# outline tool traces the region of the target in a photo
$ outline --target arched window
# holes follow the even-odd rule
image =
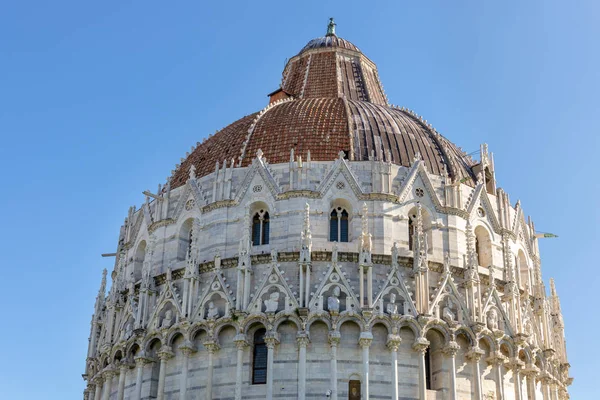
[[[134,257],[133,270],[133,277],[136,282],[142,278],[143,263],[144,265],[146,250],[146,241],[141,241],[138,246],[135,253]]]
[[[335,242],[349,242],[349,214],[345,208],[339,207],[335,207],[332,211],[330,215],[330,241]]]
[[[515,266],[521,289],[522,288],[529,287],[531,290],[533,281],[528,264],[527,259],[523,251],[519,249],[518,255],[515,259]]]
[[[269,231],[270,227],[269,218],[269,213],[264,210],[259,210],[254,216],[252,222],[252,244],[256,246],[261,245],[269,244]]]
[[[260,329],[255,332],[254,337],[253,359],[252,370],[252,384],[265,384],[267,380],[267,355],[268,351],[265,343],[264,338],[266,332],[265,329]]]
[[[189,218],[181,225],[178,236],[178,250],[177,256],[179,260],[185,260],[190,253],[192,238],[192,232],[193,228],[194,220],[193,218]]]
[[[490,236],[487,230],[483,226],[479,226],[474,230],[475,236],[475,249],[477,254],[478,264],[483,267],[488,267],[492,265],[492,244]]]

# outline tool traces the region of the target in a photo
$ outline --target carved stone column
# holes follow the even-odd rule
[[[306,269],[305,280],[305,286],[304,284],[305,290],[305,295],[304,299],[305,303],[305,307],[309,307],[308,306],[310,302],[310,285],[311,281],[310,277],[311,273],[311,266],[307,265]]]
[[[521,371],[523,368],[523,362],[514,357],[508,365],[513,372],[514,385],[515,395],[515,400],[522,400],[521,376]]]
[[[101,393],[103,382],[102,378],[100,376],[95,379],[94,380],[95,387],[94,400],[101,400]]]
[[[166,372],[167,364],[168,360],[174,355],[169,346],[162,346],[158,354],[160,359],[159,374],[158,386],[157,395],[157,400],[164,400],[164,392]]]
[[[189,363],[189,358],[191,354],[195,351],[195,349],[192,343],[186,340],[182,345],[178,346],[182,353],[182,367],[180,377],[180,381],[179,400],[186,400],[187,392],[187,386]]]
[[[503,366],[506,362],[506,358],[502,355],[500,353],[496,353],[488,358],[487,361],[489,364],[494,366],[496,378],[496,390],[497,394],[496,396],[498,400],[503,400],[505,399],[504,395]]]
[[[365,267],[367,276],[367,304],[369,308],[373,308],[373,278],[372,267],[373,266],[369,265]]]
[[[526,376],[527,396],[527,400],[535,400],[536,394],[535,396],[536,390],[536,378],[540,370],[534,365],[530,364],[521,372]]]
[[[112,379],[115,373],[113,369],[109,369],[104,372],[103,371],[104,385],[102,392],[102,399],[105,400],[109,400],[111,387]]]
[[[425,355],[430,342],[423,337],[418,337],[415,341],[413,345],[413,349],[420,354],[418,358],[419,362],[419,399],[424,400],[426,399],[427,388],[426,381]]]
[[[299,348],[299,353],[298,376],[298,400],[305,400],[306,394],[306,349],[309,342],[309,338],[308,333],[304,331],[299,331],[296,338]]]
[[[399,395],[398,388],[398,375],[397,356],[397,352],[401,342],[401,339],[399,335],[389,334],[387,338],[387,342],[386,344],[391,354],[391,361],[392,365],[391,371],[392,377],[391,382],[392,386],[391,391],[392,395],[392,399],[397,400]]]
[[[484,352],[481,348],[477,347],[473,347],[467,354],[467,356],[473,364],[474,370],[473,369],[474,379],[474,388],[475,393],[474,400],[482,400],[483,398],[481,375],[480,365],[479,363],[481,358],[484,354]]]
[[[339,344],[341,336],[339,331],[331,331],[328,338],[331,350],[330,367],[330,378],[331,400],[338,400],[338,393],[337,376],[338,378],[337,369],[337,348]]]
[[[544,373],[540,375],[541,389],[543,395],[543,399],[546,400],[551,400],[549,384],[550,384],[551,380],[550,376],[546,373]]]
[[[275,345],[279,343],[278,336],[276,332],[269,332],[264,338],[267,348],[267,377],[266,400],[273,400],[273,377],[274,349]]]
[[[127,369],[130,367],[126,364],[124,363],[119,366],[119,374],[118,389],[117,400],[123,400],[124,398],[125,381]]]
[[[204,347],[207,349],[208,353],[207,381],[206,386],[206,400],[212,400],[213,371],[214,363],[214,353],[219,350],[219,345],[214,340],[210,340],[203,343]]]
[[[135,356],[136,372],[136,382],[134,395],[132,400],[141,400],[141,395],[143,383],[143,369],[145,364],[150,361],[144,356]]]
[[[449,365],[450,383],[450,400],[458,400],[456,386],[456,364],[455,357],[457,353],[460,348],[458,344],[454,341],[450,341],[447,345],[443,350],[449,360],[450,366]]]
[[[359,305],[361,309],[363,308],[365,303],[364,302],[365,293],[364,284],[364,270],[362,266],[359,266],[359,292],[360,296],[359,301]]]
[[[373,339],[373,335],[369,332],[361,332],[359,340],[359,344],[362,349],[362,358],[363,374],[362,395],[361,399],[369,400],[369,348],[371,344]]]
[[[234,341],[236,345],[237,351],[236,377],[235,396],[235,400],[242,400],[242,378],[243,358],[244,350],[249,346],[246,340],[246,336],[242,334],[235,335]]]

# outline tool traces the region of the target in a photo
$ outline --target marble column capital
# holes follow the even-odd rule
[[[451,357],[455,357],[458,352],[460,348],[460,347],[456,341],[451,341],[447,343],[447,344],[443,349],[444,354]]]
[[[102,375],[105,381],[108,380],[112,379],[112,377],[116,375],[116,370],[111,367],[113,366],[111,366],[107,367],[103,372],[102,370]]]
[[[296,336],[296,340],[299,347],[307,347],[307,346],[310,342],[310,338],[308,332],[304,331],[299,331]]]
[[[171,346],[164,346],[159,349],[158,355],[161,361],[165,361],[175,356],[174,355],[174,354],[170,347]]]
[[[500,353],[495,353],[489,356],[486,360],[487,363],[491,365],[498,366],[504,365],[507,361],[506,357],[504,356]]]
[[[339,331],[330,331],[328,337],[328,341],[330,345],[330,346],[335,347],[333,346],[337,347],[338,346],[341,339],[341,335]]]
[[[272,349],[276,346],[275,345],[279,344],[279,337],[277,333],[275,332],[270,332],[265,335],[264,340],[267,346],[267,348]]]
[[[208,340],[203,343],[203,346],[207,349],[209,353],[213,354],[219,350],[220,348],[219,344],[214,340]]]
[[[185,342],[181,344],[178,348],[184,355],[188,356],[190,355],[197,350],[193,343],[189,341],[186,340]]]
[[[152,361],[152,360],[144,355],[139,355],[134,358],[135,365],[138,367],[143,367],[145,364],[153,362]]]
[[[372,333],[368,332],[363,332],[360,334],[359,341],[359,345],[364,348],[365,347],[370,347],[371,344],[373,340],[373,336]]]
[[[398,349],[400,345],[402,340],[400,336],[398,335],[392,334],[388,334],[387,338],[386,345],[389,350],[394,352],[398,351]]]
[[[485,355],[485,351],[476,345],[475,347],[471,347],[467,353],[466,352],[466,357],[473,362],[479,362],[484,355]]]
[[[538,376],[537,378],[542,384],[547,385],[551,384],[553,380],[551,376],[547,373],[545,372],[541,372]]]
[[[523,374],[528,377],[530,377],[534,379],[537,377],[540,372],[539,368],[532,364],[529,364],[525,366],[525,368],[520,372]]]
[[[246,335],[242,334],[237,334],[234,338],[234,342],[238,350],[244,350],[249,346]]]
[[[525,363],[517,358],[511,358],[506,364],[508,368],[515,372],[520,372],[524,369]]]
[[[131,368],[133,366],[129,363],[127,362],[123,362],[118,365],[119,374],[125,374],[127,370]]]
[[[425,353],[430,344],[430,343],[427,339],[423,337],[420,337],[414,340],[416,341],[413,344],[412,349],[416,351],[423,354]]]

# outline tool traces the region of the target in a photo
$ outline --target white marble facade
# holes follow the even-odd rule
[[[149,197],[140,209],[131,208],[119,235],[118,251],[109,294],[105,272],[95,305],[85,372],[85,399],[294,399],[323,398],[346,399],[567,399],[570,382],[560,306],[553,283],[548,297],[541,275],[541,263],[533,223],[527,220],[519,203],[512,206],[506,193],[480,178],[475,188],[429,173],[417,156],[411,168],[375,161],[352,162],[341,157],[334,161],[269,165],[259,152],[250,167],[223,169],[199,178],[192,169],[188,183],[171,191],[168,184]],[[253,384],[255,333],[262,329],[267,350],[266,383]],[[338,206],[348,211],[348,242],[330,242],[330,213]],[[252,217],[260,212],[269,214],[268,244],[252,245]],[[483,160],[488,159],[486,146],[482,146]]]

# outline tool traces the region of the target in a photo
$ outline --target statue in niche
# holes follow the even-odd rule
[[[332,311],[339,312],[340,306],[340,302],[339,298],[340,294],[340,289],[337,285],[333,290],[332,295],[328,297],[327,302],[328,311]]]
[[[173,323],[173,321],[172,310],[168,309],[170,310],[167,310],[161,324],[161,328],[169,328]]]
[[[215,305],[213,301],[210,301],[209,304],[207,311],[207,318],[210,319],[216,319],[220,317],[218,309]]]
[[[396,303],[396,294],[392,293],[391,293],[389,298],[389,302],[386,307],[386,312],[389,314],[397,314],[398,309],[398,305]]]
[[[264,304],[266,309],[265,312],[276,312],[278,308],[280,295],[279,292],[274,292],[272,293],[271,293],[268,299],[264,300]]]
[[[445,321],[450,322],[454,322],[456,317],[453,311],[452,312],[453,304],[449,296],[446,303],[446,306],[443,308],[442,317]]]
[[[498,317],[497,312],[493,307],[489,312],[487,318],[487,325],[490,330],[494,331],[498,329]]]

